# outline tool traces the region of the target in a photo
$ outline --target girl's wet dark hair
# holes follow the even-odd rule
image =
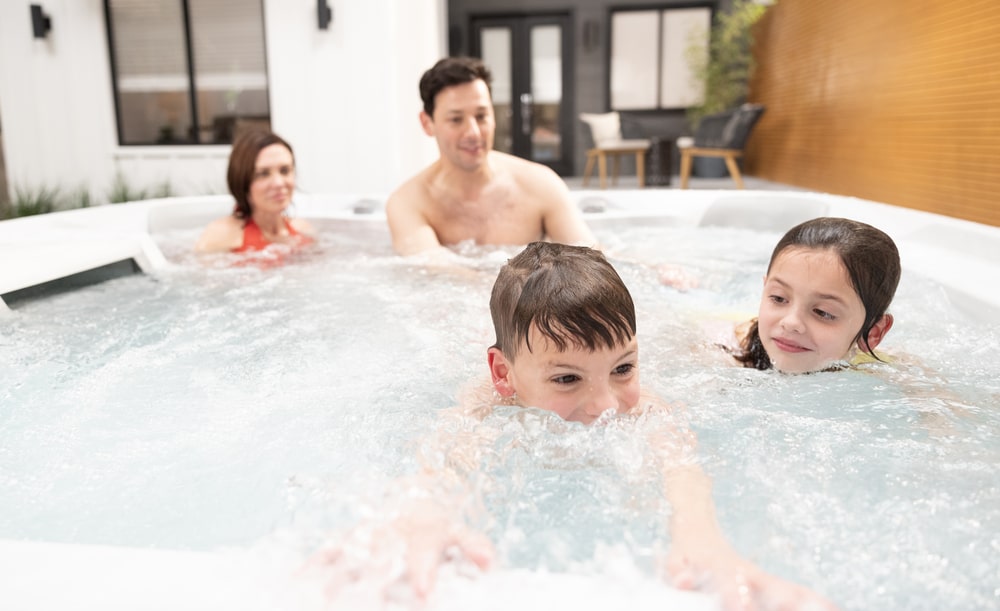
[[[807,221],[789,230],[778,243],[772,253],[768,267],[768,274],[776,258],[787,248],[829,249],[837,253],[846,269],[853,287],[865,309],[865,319],[859,332],[851,344],[861,339],[866,352],[878,359],[868,343],[869,332],[886,312],[893,298],[900,279],[901,267],[897,246],[888,235],[871,225],[844,218],[822,217]],[[773,365],[763,346],[759,335],[758,322],[755,318],[741,345],[741,351],[734,356],[745,366],[763,370],[770,369]]]
[[[575,346],[592,350],[624,346],[636,334],[636,320],[634,304],[630,294],[620,277],[601,252],[590,248],[545,242],[533,242],[502,268],[493,287],[490,306],[497,339],[495,346],[512,362],[523,345],[530,351],[529,335],[533,325],[560,350]]]
[[[264,130],[250,130],[239,135],[234,142],[229,159],[227,174],[227,182],[230,192],[237,201],[233,213],[236,218],[241,219],[249,218],[252,213],[251,206],[248,198],[250,187],[254,179],[256,160],[261,150],[277,143],[287,148],[292,155],[294,164],[294,153],[291,146],[283,139],[272,132]]]
[[[423,74],[419,84],[420,93],[425,113],[433,118],[436,95],[445,88],[482,79],[490,90],[491,86],[492,74],[480,59],[468,57],[448,57],[440,60]]]

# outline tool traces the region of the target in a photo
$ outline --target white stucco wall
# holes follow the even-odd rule
[[[30,2],[4,0],[0,5],[0,113],[8,181],[11,187],[60,186],[66,190],[97,186],[105,180],[116,143],[109,65],[101,0],[47,0],[41,4],[52,20],[52,28],[46,39],[33,39],[31,29]]]
[[[436,157],[434,143],[421,132],[417,118],[420,107],[417,85],[421,73],[445,53],[445,0],[327,0],[335,14],[328,30],[317,29],[316,0],[263,0],[270,92],[272,128],[295,146],[301,189],[310,192],[385,192]],[[223,192],[229,146],[118,147],[103,2],[101,0],[42,0],[41,5],[52,20],[52,30],[45,40],[32,39],[29,1],[1,0],[0,5],[0,121],[9,185],[13,187],[59,186],[68,192],[85,187],[101,202],[118,170],[136,187],[151,187],[168,179],[176,195]]]
[[[421,107],[417,86],[422,73],[447,51],[443,31],[444,0],[401,0],[329,1],[335,15],[327,31],[317,30],[315,0],[267,0],[265,6],[272,126],[296,148],[299,186],[307,191],[385,192],[436,157],[436,145],[421,131],[417,116]]]

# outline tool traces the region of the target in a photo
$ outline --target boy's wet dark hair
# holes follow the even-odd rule
[[[601,252],[591,248],[546,242],[533,242],[500,270],[492,291],[490,306],[497,339],[495,346],[512,362],[523,344],[530,352],[529,334],[533,325],[561,351],[573,346],[593,350],[623,346],[636,334],[635,308],[631,295],[618,274]]]
[[[423,104],[424,110],[428,116],[433,118],[436,97],[439,92],[448,87],[480,80],[484,81],[491,93],[491,84],[492,76],[489,70],[480,59],[468,57],[448,57],[440,60],[431,68],[424,73],[419,84],[420,93]]]
[[[233,214],[237,219],[245,219],[251,217],[252,211],[248,197],[250,188],[255,176],[255,166],[258,155],[264,148],[278,143],[288,149],[292,156],[294,164],[294,153],[290,144],[280,137],[272,132],[264,130],[250,130],[239,135],[234,142],[229,159],[227,174],[227,182],[230,192],[236,200],[236,204]]]
[[[768,267],[768,272],[780,253],[789,248],[828,249],[837,253],[847,271],[853,287],[865,309],[865,320],[852,344],[861,339],[866,352],[878,359],[868,342],[869,333],[878,320],[885,314],[892,300],[901,276],[901,266],[897,247],[889,235],[870,225],[845,218],[821,217],[804,222],[789,230],[778,243],[772,253]],[[745,366],[765,370],[773,366],[760,340],[758,322],[755,318],[741,346],[742,351],[734,356]]]

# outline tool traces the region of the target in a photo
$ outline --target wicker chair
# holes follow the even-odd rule
[[[730,111],[702,117],[692,143],[685,143],[682,138],[678,140],[678,147],[681,154],[680,185],[682,189],[687,188],[690,175],[693,157],[708,157],[723,158],[731,176],[740,190],[744,187],[737,160],[743,153],[743,149],[751,131],[765,109],[764,105],[752,104],[745,104]]]

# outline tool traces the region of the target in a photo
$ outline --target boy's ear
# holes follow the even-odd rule
[[[426,111],[421,110],[419,114],[420,123],[426,135],[433,137],[435,134],[434,130],[434,126],[432,117],[427,114]]]
[[[893,316],[890,314],[884,314],[873,326],[868,333],[867,342],[867,347],[873,350],[879,345],[891,328],[893,324]],[[866,350],[865,342],[865,338],[859,338],[857,344],[861,350]]]
[[[493,386],[497,393],[506,398],[513,396],[516,392],[511,383],[510,378],[510,364],[499,348],[492,347],[488,349],[488,360]]]

